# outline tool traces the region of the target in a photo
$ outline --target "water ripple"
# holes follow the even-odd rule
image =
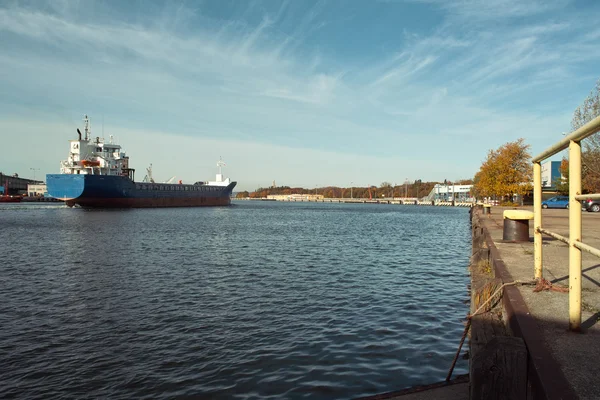
[[[467,210],[461,209],[401,206],[242,202],[228,208],[86,211],[49,205],[0,208],[0,240],[6,252],[0,270],[4,280],[0,298],[0,357],[3,361],[0,389],[0,398],[154,398],[269,399],[294,398],[339,399],[383,392],[444,379],[463,329],[462,320],[467,311],[467,270],[470,242]],[[456,373],[466,373],[466,362],[460,360]]]

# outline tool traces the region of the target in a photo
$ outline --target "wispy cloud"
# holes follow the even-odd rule
[[[200,3],[194,9],[180,4],[136,9],[133,3],[88,2],[10,3],[0,6],[0,58],[1,117],[5,118],[56,112],[71,115],[69,123],[78,123],[78,113],[105,114],[112,125],[128,133],[151,129],[155,141],[161,131],[166,143],[195,137],[197,146],[214,145],[220,141],[260,152],[256,157],[270,163],[273,149],[301,149],[307,166],[334,154],[368,162],[380,156],[391,171],[401,169],[404,176],[416,176],[432,169],[422,163],[438,159],[455,178],[470,176],[478,166],[481,157],[457,159],[456,154],[484,154],[487,149],[524,135],[536,146],[545,147],[548,134],[568,129],[570,112],[587,92],[600,56],[596,51],[598,31],[579,26],[577,12],[564,12],[567,1],[455,1],[420,0],[410,4],[424,7],[419,18],[440,15],[434,25],[418,28],[407,24],[382,33],[374,29],[383,13],[395,12],[401,18],[407,1],[385,3],[368,7],[339,7],[329,2]],[[341,180],[348,180],[346,165],[334,174]],[[307,167],[312,175],[320,175],[318,168]],[[489,135],[485,142],[480,141],[482,133]]]
[[[486,20],[502,18],[527,17],[544,13],[563,8],[571,0],[531,0],[527,1],[515,0],[495,0],[491,1],[471,0],[456,0],[452,1],[436,0],[407,0],[411,2],[423,3],[436,5],[443,8],[455,16],[465,19],[469,19],[475,22]]]

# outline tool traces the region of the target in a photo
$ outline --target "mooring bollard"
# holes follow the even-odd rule
[[[484,204],[483,207],[483,214],[491,214],[491,205],[487,204]]]
[[[520,242],[529,241],[529,220],[534,219],[534,213],[526,210],[505,210],[503,214],[504,219],[503,230],[503,240],[515,242]]]

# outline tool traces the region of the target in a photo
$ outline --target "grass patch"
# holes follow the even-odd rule
[[[491,265],[488,260],[481,260],[474,265],[473,266],[473,270],[478,273],[483,274],[492,275],[492,269]]]

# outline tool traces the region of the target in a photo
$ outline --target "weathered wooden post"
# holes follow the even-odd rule
[[[470,388],[470,398],[491,400],[498,399],[525,400],[527,392],[527,350],[522,338],[507,336],[496,336],[489,341],[486,346],[473,356],[471,371]]]

